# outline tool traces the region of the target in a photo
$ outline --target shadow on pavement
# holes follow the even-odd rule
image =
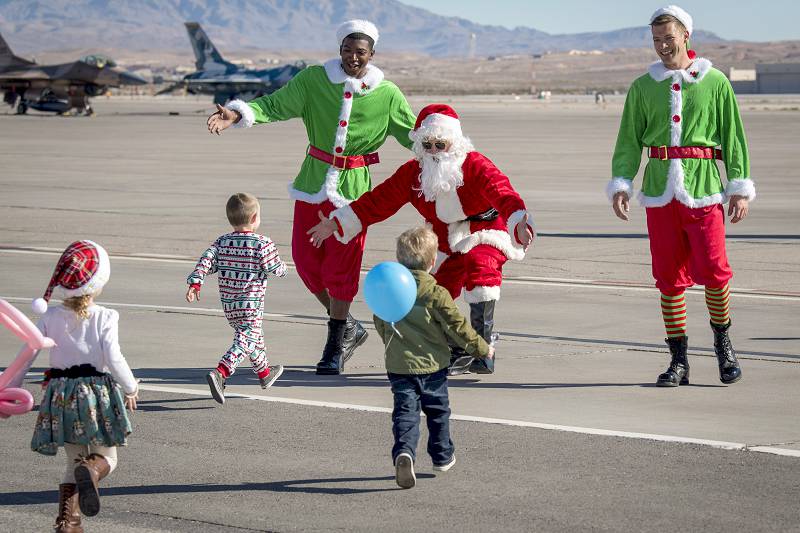
[[[297,493],[343,495],[394,491],[402,489],[394,485],[395,476],[381,476],[379,477],[360,477],[328,478],[280,481],[257,483],[225,484],[192,484],[125,486],[119,487],[103,487],[101,493],[103,497],[157,494],[201,493],[252,491],[262,491],[282,493]],[[0,506],[23,505],[30,505],[46,503],[54,503],[58,501],[58,490],[0,493]],[[377,488],[339,487],[324,485],[329,484],[380,482],[391,482],[392,486]],[[427,473],[416,473],[418,479],[434,478],[435,475]]]

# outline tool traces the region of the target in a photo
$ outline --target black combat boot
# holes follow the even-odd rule
[[[485,341],[491,345],[495,344],[500,335],[493,334],[495,304],[495,300],[474,303],[470,303],[470,320],[472,326]],[[493,359],[479,358],[475,358],[470,366],[470,371],[479,374],[489,374],[494,373],[494,369],[496,354]]]
[[[316,374],[325,375],[336,375],[340,374],[343,367],[343,358],[344,354],[343,345],[344,337],[347,324],[346,320],[329,319],[328,324],[328,335],[321,359],[316,366]]]
[[[714,347],[719,367],[720,381],[725,384],[733,384],[740,380],[742,376],[741,369],[731,342],[728,335],[728,329],[730,328],[731,322],[725,325],[718,325],[711,322],[711,326],[714,333]]]
[[[344,351],[341,370],[344,370],[344,363],[351,358],[356,348],[363,344],[366,340],[368,336],[368,333],[359,321],[356,320],[352,315],[348,314],[347,319],[347,326],[345,330],[343,341],[343,353]]]
[[[667,370],[658,376],[656,386],[663,387],[675,387],[689,384],[689,366],[687,357],[688,343],[688,337],[685,336],[670,338],[665,339],[671,353],[671,361]]]

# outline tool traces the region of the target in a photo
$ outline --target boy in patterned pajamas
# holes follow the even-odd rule
[[[226,206],[227,217],[234,231],[221,236],[202,254],[194,270],[187,279],[189,286],[186,296],[188,302],[199,300],[199,293],[206,275],[217,273],[222,306],[229,323],[235,332],[232,346],[222,357],[217,367],[208,373],[207,378],[214,400],[224,405],[225,380],[233,373],[247,355],[263,389],[272,385],[284,371],[281,365],[269,366],[262,331],[263,307],[268,273],[282,278],[286,273],[286,267],[279,255],[275,244],[268,238],[255,232],[260,224],[260,205],[255,197],[246,193],[237,193],[230,197]]]

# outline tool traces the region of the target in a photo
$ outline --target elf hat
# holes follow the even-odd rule
[[[418,115],[415,125],[414,130],[409,132],[409,138],[415,141],[419,139],[432,138],[448,140],[452,140],[457,139],[463,136],[460,120],[458,115],[453,108],[445,104],[430,104],[422,109]]]
[[[657,10],[653,13],[650,19],[650,23],[660,16],[665,15],[669,15],[674,17],[679,20],[691,37],[693,30],[693,18],[683,9],[676,5],[668,5]],[[690,59],[694,59],[696,54],[687,43],[687,51]]]
[[[63,299],[97,293],[107,282],[110,276],[110,262],[107,252],[97,243],[87,240],[81,240],[70,244],[62,254],[59,260],[43,297],[34,300],[33,305],[34,313],[43,314],[47,309],[47,303],[55,290]]]
[[[379,37],[379,33],[377,27],[372,22],[361,19],[356,19],[343,22],[336,31],[337,43],[340,46],[345,38],[349,35],[355,33],[361,33],[367,35],[372,39],[374,44],[377,44]]]

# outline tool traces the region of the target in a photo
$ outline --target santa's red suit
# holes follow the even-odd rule
[[[503,265],[507,259],[521,260],[526,253],[514,234],[514,229],[526,212],[525,204],[511,185],[508,178],[488,158],[473,150],[467,154],[462,166],[463,183],[453,191],[438,193],[434,201],[426,200],[422,191],[420,163],[416,160],[407,161],[389,178],[375,188],[347,206],[332,212],[331,217],[336,219],[341,229],[336,239],[346,242],[360,233],[363,228],[386,219],[395,213],[406,203],[411,203],[425,219],[439,239],[439,256],[433,271],[438,283],[445,287],[455,299],[465,289],[465,300],[470,303],[499,299]],[[480,220],[480,215],[486,216],[490,220]]]

